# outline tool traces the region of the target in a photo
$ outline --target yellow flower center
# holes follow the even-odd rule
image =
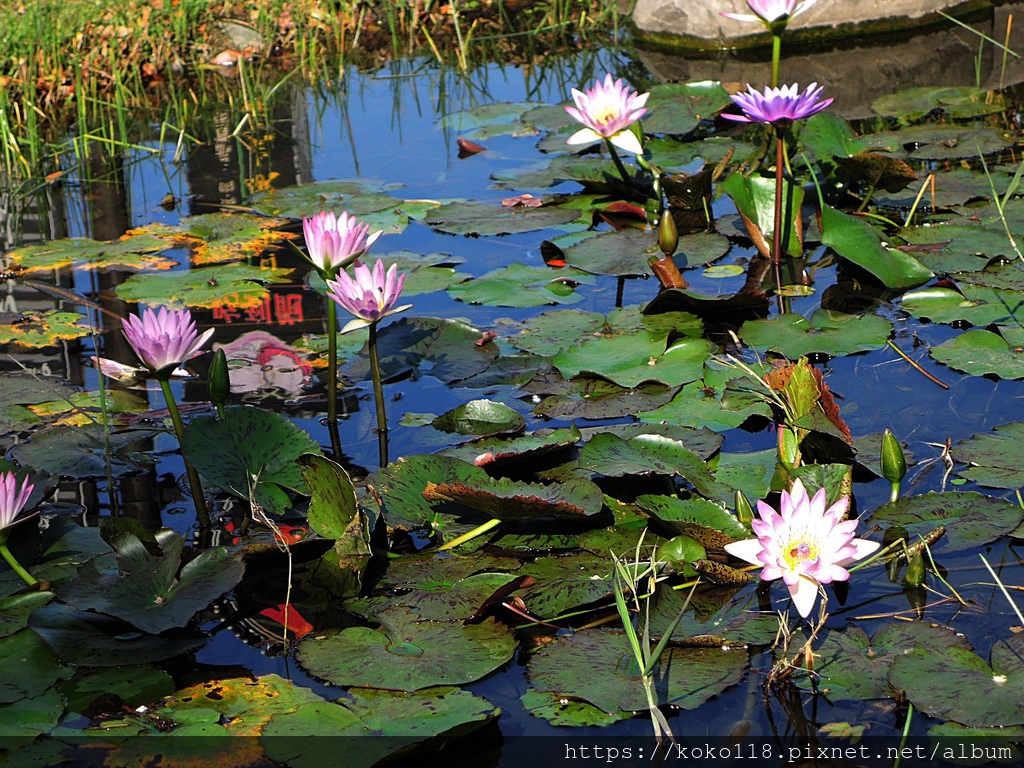
[[[818,558],[817,547],[805,540],[797,540],[789,542],[784,551],[784,558],[788,566],[792,568],[804,562]]]
[[[611,105],[607,105],[602,109],[594,114],[595,121],[601,125],[607,125],[619,117],[619,111]]]

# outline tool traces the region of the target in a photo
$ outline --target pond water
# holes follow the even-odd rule
[[[474,654],[461,634],[429,636],[413,621],[438,614],[468,620],[512,575],[528,573],[537,585],[518,584],[525,614],[500,608],[498,617],[520,632],[505,658],[420,707],[485,727],[443,752],[446,765],[525,765],[594,745],[622,750],[618,764],[649,762],[657,747],[609,590],[612,552],[630,562],[637,549],[685,531],[701,539],[711,517],[667,518],[640,502],[644,494],[736,509],[721,487],[765,497],[775,468],[776,425],[760,402],[743,418],[718,402],[742,375],[686,348],[694,375],[655,382],[612,360],[635,351],[596,347],[570,360],[569,349],[631,333],[636,345],[662,344],[648,364],[661,363],[667,341],[738,355],[752,365],[768,357],[811,355],[854,438],[853,513],[862,515],[859,535],[877,541],[899,524],[911,530],[910,542],[945,522],[916,585],[876,564],[830,591],[828,629],[814,642],[825,666],[761,687],[774,662],[775,612],[790,605],[783,586],[718,586],[697,594],[687,638],[704,639],[657,670],[679,739],[747,746],[794,762],[809,745],[871,746],[870,764],[893,765],[888,751],[906,726],[914,739],[964,738],[944,722],[1004,728],[970,733],[979,745],[1001,747],[1022,737],[1021,622],[977,555],[983,555],[1006,585],[1024,584],[1014,533],[1022,520],[1013,489],[1023,484],[1020,277],[979,160],[1002,191],[1016,184],[1018,108],[967,87],[944,93],[923,90],[880,106],[881,116],[857,125],[862,139],[828,117],[809,120],[799,143],[824,183],[827,202],[849,212],[843,189],[867,186],[837,169],[835,148],[903,161],[918,179],[901,190],[874,194],[879,231],[938,277],[887,287],[817,218],[818,203],[804,160],[791,157],[804,189],[807,250],[787,280],[810,288],[787,299],[783,320],[762,293],[723,310],[721,301],[740,294],[759,258],[723,177],[708,198],[712,231],[682,234],[676,261],[684,269],[687,290],[664,291],[645,265],[658,237],[647,228],[619,227],[638,212],[607,211],[617,191],[581,194],[575,178],[608,181],[566,164],[552,186],[541,180],[563,155],[571,121],[539,107],[562,102],[609,71],[648,91],[657,80],[632,52],[611,48],[525,67],[482,66],[467,76],[421,61],[370,74],[347,69],[337,88],[285,88],[246,118],[231,109],[211,116],[201,144],[142,135],[137,148],[112,158],[97,147],[55,183],[32,195],[10,195],[5,250],[19,272],[4,288],[4,313],[82,312],[98,331],[56,345],[15,349],[3,360],[5,409],[69,400],[59,379],[93,393],[99,386],[92,356],[136,364],[117,319],[171,300],[177,290],[221,289],[225,271],[184,289],[142,283],[132,268],[78,269],[83,258],[105,259],[129,230],[132,238],[168,237],[163,246],[122,249],[135,255],[157,251],[166,262],[139,275],[222,269],[222,261],[289,271],[265,292],[256,282],[236,284],[256,299],[185,301],[231,367],[231,403],[283,414],[329,454],[323,381],[326,302],[306,264],[283,239],[322,207],[357,212],[385,232],[369,256],[401,253],[413,309],[381,324],[391,469],[379,473],[377,425],[362,336],[342,337],[342,457],[365,506],[379,514],[373,494],[383,498],[395,560],[373,559],[363,583],[369,600],[358,601],[352,576],[331,572],[327,545],[294,544],[294,563],[277,551],[265,527],[239,532],[248,508],[246,493],[216,492],[215,543],[246,546],[246,575],[188,611],[189,626],[157,620],[148,631],[131,618],[144,611],[95,594],[117,581],[110,549],[91,534],[105,517],[198,536],[185,470],[173,431],[135,433],[129,457],[117,436],[106,466],[101,420],[21,422],[12,410],[4,441],[9,457],[30,468],[62,477],[40,533],[15,528],[11,548],[53,583],[58,600],[32,615],[7,602],[2,627],[11,659],[14,639],[37,629],[52,649],[36,648],[30,682],[2,698],[7,764],[79,763],[100,723],[115,746],[107,764],[141,765],[134,737],[147,754],[168,753],[174,763],[201,748],[185,739],[169,747],[158,718],[177,723],[177,733],[252,735],[264,730],[259,756],[231,752],[226,764],[373,765],[359,741],[314,748],[283,737],[353,732],[344,717],[322,705],[347,690],[367,729],[410,739],[423,710],[392,710],[359,669],[393,665],[400,680],[408,657],[428,656],[441,673],[430,686],[460,675]],[[429,557],[430,522],[448,539],[475,526],[443,502],[418,518],[425,482],[479,484],[445,463],[415,459],[470,440],[429,425],[435,417],[474,400],[492,400],[525,416],[525,431],[584,429],[554,446],[509,444],[514,459],[494,474],[561,487],[599,482],[597,521],[516,521],[457,551]],[[651,159],[673,174],[694,174],[726,157],[732,174],[759,143],[715,116],[726,104],[716,83],[682,86],[651,97],[686,129],[649,128]],[[919,500],[876,516],[891,484],[874,474],[883,429],[905,443],[910,465],[901,498]],[[147,431],[164,425],[160,388],[110,382],[126,424]],[[549,204],[537,211],[577,211],[561,223],[501,235],[502,200],[530,192]],[[206,379],[210,355],[189,362],[192,376],[171,383],[187,419],[211,421]],[[285,653],[267,611],[289,601],[313,629]],[[817,421],[809,429],[825,441],[807,454],[848,465],[853,455],[835,429]],[[390,627],[388,652],[337,640],[366,624]],[[679,571],[662,587],[661,630],[682,606]],[[24,282],[28,277],[86,296],[95,306],[61,303]],[[63,236],[108,241],[105,248],[80,242],[68,257],[30,247]],[[231,681],[259,677],[259,695],[280,700],[281,710],[253,701]],[[92,699],[101,690],[151,711],[130,715]],[[304,524],[307,495],[292,492],[283,523]],[[68,631],[87,608],[122,623]],[[129,669],[148,682],[117,686],[94,669]],[[1009,437],[996,447],[962,445],[1000,425]],[[1024,207],[1008,194],[1002,216],[1019,233]],[[647,429],[674,444],[666,455],[635,441]],[[596,232],[624,238],[587,251],[587,217]],[[218,693],[201,706],[178,690],[204,684]],[[94,555],[113,582],[76,573]],[[674,314],[671,337],[642,319]],[[528,268],[491,284],[479,279],[520,263]],[[512,637],[488,618],[486,646]],[[794,653],[807,625],[789,611]],[[649,416],[687,384],[677,410]],[[815,329],[783,327],[823,309]],[[926,186],[913,226],[903,225],[921,184]],[[569,389],[557,372],[582,374],[583,392]],[[0,585],[5,600],[21,583],[5,570]],[[206,445],[206,453],[246,452],[241,444]],[[503,503],[533,505],[521,485]],[[491,205],[491,215],[458,207],[459,200]],[[496,579],[458,593],[478,571]],[[214,584],[231,566],[205,561]],[[899,358],[888,338],[941,385]],[[486,149],[460,158],[459,138]],[[141,641],[138,662],[116,641]],[[470,460],[498,443],[451,454]]]

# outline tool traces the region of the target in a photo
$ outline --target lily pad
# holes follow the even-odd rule
[[[940,108],[944,114],[952,118],[967,118],[996,113],[1006,110],[1006,105],[1000,97],[992,98],[990,92],[970,86],[956,86],[952,87],[917,87],[903,90],[880,97],[873,102],[871,108],[877,115],[900,118],[907,121],[915,121]]]
[[[791,360],[816,353],[840,356],[884,347],[893,328],[887,320],[876,315],[848,315],[825,309],[818,309],[810,319],[791,313],[745,322],[739,332],[741,339],[751,347],[779,352]]]
[[[556,376],[538,377],[524,386],[524,390],[543,398],[533,409],[535,414],[550,418],[573,419],[607,419],[628,416],[641,411],[662,406],[673,398],[678,389],[654,382],[627,389],[604,379],[577,378],[567,382]]]
[[[685,610],[672,635],[673,639],[683,642],[690,641],[715,640],[717,645],[768,645],[776,638],[779,627],[777,614],[762,611],[742,600],[729,599],[721,607],[709,611],[706,601],[689,597],[689,590],[658,589],[655,594],[650,616],[650,631],[654,637],[661,637],[680,612]],[[708,597],[722,599],[717,593],[711,593]]]
[[[516,575],[532,577],[534,582],[524,600],[531,614],[544,619],[550,619],[576,610],[583,606],[608,598],[612,592],[611,572],[613,567],[607,553],[596,555],[589,552],[584,552],[572,555],[540,557],[522,567]]]
[[[79,313],[56,310],[49,310],[42,312],[26,312],[13,322],[0,325],[0,344],[13,344],[29,348],[43,348],[55,346],[61,341],[81,338],[93,333],[93,329],[89,326],[85,317]]]
[[[149,664],[80,672],[72,679],[61,683],[58,688],[68,701],[68,711],[83,714],[97,698],[112,694],[120,698],[126,707],[136,707],[149,704],[175,692],[174,680],[163,670]]]
[[[370,554],[368,539],[363,530],[363,522],[358,506],[354,484],[343,467],[327,458],[316,454],[302,454],[297,460],[303,477],[310,491],[311,497],[307,517],[310,528],[326,539],[353,539],[363,544],[366,556]]]
[[[435,509],[435,504],[425,499],[423,493],[428,483],[461,482],[471,482],[488,477],[483,470],[467,462],[443,456],[422,454],[404,457],[390,464],[368,478],[368,482],[381,499],[383,512],[389,526],[415,528],[435,522],[440,513]],[[454,507],[454,511],[463,511],[465,507]],[[452,509],[454,505],[443,505],[448,509]]]
[[[575,445],[580,439],[580,431],[573,425],[572,427],[552,430],[546,429],[515,438],[494,437],[475,440],[470,443],[446,449],[441,454],[473,463],[481,455],[490,454],[490,461],[495,462],[535,461],[547,455],[561,451]]]
[[[666,349],[665,334],[643,331],[589,340],[556,355],[553,362],[565,378],[571,378],[585,372],[606,378],[620,386],[631,388],[649,381],[657,381],[670,386],[678,386],[700,378],[703,372],[703,365],[710,355],[712,345],[704,339],[680,339]]]
[[[426,217],[425,223],[441,232],[475,236],[491,236],[524,233],[567,224],[579,218],[579,212],[570,208],[543,206],[535,208],[497,206],[484,203],[462,202],[453,202],[431,210]]]
[[[952,455],[956,461],[968,464],[969,468],[959,471],[960,475],[987,487],[1012,489],[1024,486],[1024,463],[1019,454],[1024,442],[1024,422],[1014,422],[998,426],[992,432],[976,434],[956,445]]]
[[[450,286],[447,291],[452,297],[472,304],[482,304],[490,306],[529,307],[557,304],[575,304],[583,298],[574,290],[579,283],[593,282],[592,278],[576,269],[566,268],[556,270],[546,267],[531,267],[516,262],[466,282]]]
[[[155,535],[160,554],[152,555],[139,539],[131,534],[120,534],[109,543],[117,553],[117,570],[100,572],[91,561],[80,567],[73,577],[59,587],[60,598],[83,611],[94,611],[119,618],[150,634],[158,634],[168,629],[185,627],[196,613],[236,586],[245,571],[241,557],[230,555],[222,546],[206,550],[182,566],[183,537],[168,529],[161,529]]]
[[[709,549],[724,550],[724,545],[733,541],[751,538],[752,534],[725,508],[719,504],[703,499],[693,498],[685,500],[670,496],[645,494],[637,497],[637,503],[640,508],[651,514],[675,535],[684,534],[692,537]]]
[[[939,525],[946,525],[947,533],[933,548],[946,552],[967,549],[985,544],[1015,529],[1024,518],[1024,510],[1011,502],[986,496],[973,492],[949,492],[945,493],[931,493],[905,498],[878,508],[871,516],[871,522],[887,524],[892,527],[901,526],[908,530],[912,541],[930,532]]]
[[[525,428],[526,421],[522,414],[503,404],[487,400],[473,400],[454,409],[434,419],[430,424],[436,429],[446,432],[472,436],[492,436],[490,435],[516,433]]]
[[[927,226],[906,227],[899,231],[899,236],[912,246],[922,246],[913,250],[914,257],[932,271],[946,274],[979,272],[985,269],[993,258],[1007,254],[1011,251],[1009,242],[1004,233],[981,225],[947,223]]]
[[[702,120],[709,120],[732,102],[728,93],[718,81],[700,81],[688,83],[660,83],[651,88],[649,97],[646,105],[649,111],[644,117],[642,122],[645,132],[671,134],[682,136],[691,132],[698,127]]]
[[[386,267],[397,266],[398,272],[406,275],[402,290],[403,298],[444,290],[471,277],[468,273],[458,272],[455,266],[464,260],[441,253],[422,255],[408,251],[400,251],[383,254],[377,257]]]
[[[382,219],[391,218],[388,232],[397,233],[402,231],[408,219],[400,216],[395,210],[403,201],[385,192],[401,188],[399,184],[385,184],[361,180],[330,180],[272,190],[254,195],[250,202],[256,210],[269,215],[295,219],[322,211],[333,212],[338,215],[344,212],[357,216],[375,230],[383,227]],[[381,217],[381,213],[390,213],[391,217]]]
[[[423,494],[426,499],[434,501],[453,501],[484,513],[496,519],[506,521],[527,519],[537,517],[580,517],[593,515],[600,512],[603,502],[602,492],[593,482],[580,478],[573,478],[561,483],[545,485],[515,481],[507,478],[491,478],[481,471],[481,476],[470,481],[437,483],[428,482]]]
[[[566,263],[572,266],[590,273],[618,276],[651,276],[652,272],[648,264],[648,258],[656,253],[660,256],[656,233],[643,229],[626,228],[621,230],[612,230],[600,233],[564,249]]]
[[[1024,322],[1024,302],[1020,293],[964,284],[959,291],[951,288],[935,286],[925,288],[906,294],[901,303],[904,309],[916,317],[929,319],[934,322],[949,323],[964,321],[980,326],[992,324],[1017,322],[1017,316]]]
[[[294,233],[279,231],[289,222],[285,219],[276,219],[235,212],[229,213],[219,212],[181,218],[178,227],[190,241],[191,259],[194,264],[202,266],[257,257],[276,244],[300,237]]]
[[[280,414],[245,407],[228,408],[223,419],[206,416],[195,418],[186,428],[182,441],[182,452],[210,484],[247,501],[251,498],[269,513],[279,514],[288,509],[291,503],[285,488],[308,494],[308,489],[296,460],[302,454],[319,453],[319,447],[305,431]]]
[[[465,621],[477,615],[484,604],[517,578],[515,574],[501,573],[478,573],[447,582],[441,581],[421,582],[419,586],[403,587],[398,593],[345,602],[346,610],[365,615],[377,615],[391,606],[400,606],[414,610],[419,620],[450,621]]]
[[[933,358],[954,369],[975,375],[995,375],[1003,379],[1024,379],[1024,356],[1021,356],[1019,343],[1011,344],[998,334],[983,329],[971,329],[939,345],[931,347],[930,353]]]
[[[624,632],[615,630],[591,629],[558,637],[535,654],[529,665],[530,679],[537,691],[555,693],[571,698],[585,700],[609,713],[646,710],[647,702],[637,665]],[[685,709],[693,709],[740,680],[747,663],[746,651],[724,651],[719,649],[670,647],[664,651],[653,673],[656,697],[659,704],[674,704]]]
[[[957,273],[952,276],[966,290],[968,286],[979,286],[996,290],[1019,292],[1024,291],[1024,270],[1019,259],[1014,258],[1012,261],[988,264],[983,270],[966,273]],[[1013,306],[1014,312],[1018,311],[1018,303],[1007,301]],[[1013,322],[1017,324],[1016,318]]]
[[[1024,723],[1024,661],[1024,636],[1015,636],[994,643],[991,653],[991,666],[970,650],[956,646],[941,650],[917,648],[901,655],[894,661],[889,680],[893,687],[904,692],[909,700],[919,709],[930,716],[952,720],[970,727],[1014,726]]]
[[[26,628],[0,640],[0,703],[10,703],[38,696],[62,679],[71,677],[74,673],[72,669],[60,663],[45,642],[34,632]]]
[[[1013,139],[999,129],[966,125],[931,123],[908,127],[889,134],[876,134],[864,138],[872,142],[881,142],[907,148],[907,158],[915,161],[938,160],[952,160],[989,155],[1004,149],[1012,144]]]
[[[889,673],[898,658],[914,649],[940,656],[950,649],[970,649],[970,644],[964,636],[947,627],[919,622],[906,623],[888,623],[878,629],[871,639],[858,627],[850,625],[842,631],[831,631],[815,651],[820,657],[815,664],[815,674],[819,677],[817,684],[833,701],[890,698],[894,692],[888,682]]]
[[[166,273],[142,274],[133,275],[117,287],[116,293],[122,300],[172,308],[194,307],[211,308],[226,304],[239,309],[258,306],[268,294],[267,283],[286,283],[292,269],[253,266],[242,264],[227,264],[196,269],[171,271]]]
[[[21,247],[8,252],[4,258],[10,266],[20,269],[25,276],[68,267],[79,269],[107,269],[133,271],[145,269],[160,270],[174,267],[177,262],[154,254],[172,247],[172,243],[169,239],[151,236],[129,236],[121,240],[109,242],[98,241],[87,238],[67,238]]]
[[[890,288],[906,288],[922,284],[932,277],[932,272],[911,255],[899,250],[884,247],[879,233],[867,222],[839,211],[826,204],[822,204],[821,215],[822,244],[834,250],[837,254],[868,271]]]
[[[108,470],[116,477],[151,467],[154,460],[150,453],[154,431],[147,430],[112,431],[105,435],[102,425],[84,425],[75,427],[56,427],[33,434],[30,438],[12,449],[11,456],[24,466],[45,467],[51,474],[79,479],[105,476]]]
[[[543,719],[556,726],[575,727],[607,726],[631,716],[631,713],[607,713],[586,702],[569,700],[558,694],[542,693],[531,688],[519,698],[523,708],[532,715]]]
[[[299,663],[310,672],[339,686],[363,686],[411,692],[436,685],[458,685],[479,679],[511,659],[516,649],[515,639],[508,629],[490,619],[471,625],[417,621],[414,613],[403,607],[379,613],[380,631],[356,626],[326,637],[310,634],[299,645],[296,656]]]

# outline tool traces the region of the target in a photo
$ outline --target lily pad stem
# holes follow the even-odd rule
[[[438,548],[438,551],[448,551],[479,536],[484,534],[500,525],[501,521],[495,517],[476,528],[444,544]]]
[[[370,366],[375,398],[377,421],[377,429],[379,449],[379,465],[382,470],[388,465],[388,427],[383,388],[378,356],[377,341],[377,322],[372,322],[369,327],[369,344]]]
[[[0,545],[0,554],[8,564],[25,582],[30,587],[38,584],[37,580],[32,577],[21,565],[9,550],[6,543],[7,532],[5,531],[0,534],[4,541]]]
[[[629,187],[633,185],[628,172],[610,139],[605,138],[605,142],[611,157],[624,183]]]
[[[327,425],[335,461],[341,461],[342,451],[337,412],[337,306],[333,300],[328,297],[328,348],[327,397]]]
[[[781,293],[782,285],[781,262],[783,233],[784,145],[784,130],[782,126],[776,125],[777,156],[776,161],[776,181],[774,219],[774,227],[772,243],[772,260],[776,285],[777,297],[780,303],[780,311],[782,311],[781,302],[782,298]]]
[[[205,529],[210,527],[210,518],[199,475],[196,470],[186,458],[184,462],[192,493],[198,521],[201,527]],[[183,438],[184,426],[169,383],[168,378],[160,378],[159,383],[167,404],[176,436],[180,446]]]

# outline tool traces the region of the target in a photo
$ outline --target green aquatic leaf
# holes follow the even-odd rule
[[[945,552],[967,549],[985,544],[1015,529],[1024,518],[1024,511],[1014,503],[973,492],[949,492],[945,493],[931,493],[904,498],[877,508],[870,517],[871,523],[882,523],[891,527],[902,526],[909,531],[911,543],[940,525],[945,525],[948,532],[931,548]]]
[[[349,475],[341,465],[317,454],[307,453],[299,456],[296,460],[311,497],[307,517],[310,528],[322,537],[334,540],[345,538],[362,543],[366,556],[370,555],[368,537],[364,531],[364,521],[359,510],[355,487]]]
[[[555,206],[543,206],[534,208],[499,206],[484,203],[466,202],[452,202],[431,210],[425,220],[426,224],[441,232],[471,236],[492,236],[523,233],[569,224],[579,218],[579,211]]]
[[[861,220],[823,204],[821,210],[822,244],[834,250],[837,254],[868,271],[880,280],[887,288],[908,288],[925,282],[933,276],[932,272],[911,255],[899,250],[885,247],[877,230],[865,221]]]
[[[572,478],[548,485],[516,481],[506,478],[491,478],[481,471],[480,475],[466,481],[428,483],[422,495],[429,500],[454,502],[479,511],[498,520],[508,521],[528,519],[536,517],[555,517],[574,518],[594,515],[602,510],[603,496],[597,485],[583,478]]]
[[[575,425],[569,428],[553,429],[544,429],[518,437],[511,438],[499,437],[484,438],[462,445],[444,449],[440,454],[472,463],[477,457],[490,453],[492,461],[513,463],[521,461],[534,462],[541,461],[552,454],[559,454],[579,442],[581,435]]]
[[[579,302],[583,297],[574,290],[579,283],[593,283],[593,278],[578,270],[570,268],[554,269],[546,267],[532,267],[516,262],[468,281],[450,286],[447,292],[454,298],[472,304],[482,304],[490,306],[519,307],[530,307],[557,304],[573,304]]]
[[[913,256],[934,273],[949,274],[975,273],[984,270],[992,259],[1012,251],[1004,232],[977,224],[940,223],[927,226],[905,227],[899,231],[899,237],[914,246],[934,246],[913,249]]]
[[[621,712],[610,714],[584,701],[571,701],[558,694],[542,693],[530,687],[520,698],[523,708],[533,716],[546,720],[554,726],[579,727],[607,726],[626,718],[631,717],[631,713]]]
[[[534,393],[535,398],[544,398],[532,409],[535,414],[549,418],[574,419],[609,419],[632,415],[640,411],[657,408],[670,401],[678,390],[660,383],[653,382],[630,388],[622,387],[604,379],[578,378],[566,381],[555,375],[535,378],[523,387],[524,391]]]
[[[445,290],[451,286],[470,278],[470,274],[457,271],[456,266],[462,263],[464,259],[441,253],[422,255],[407,250],[376,255],[370,261],[378,259],[384,263],[385,267],[396,266],[399,272],[406,275],[402,290],[402,300],[414,296]]]
[[[61,680],[73,676],[74,670],[60,662],[51,649],[35,631],[24,629],[0,639],[0,704],[17,702],[38,696]]]
[[[285,489],[291,489],[307,495],[309,491],[296,460],[300,455],[320,452],[319,445],[313,441],[307,432],[282,415],[247,407],[228,408],[223,419],[206,416],[194,418],[186,428],[182,440],[182,451],[209,484],[246,501],[251,498],[271,514],[280,514],[292,506]]]
[[[739,213],[752,223],[763,235],[766,240],[771,240],[774,232],[775,193],[776,187],[774,178],[755,176],[746,177],[739,173],[732,173],[720,186],[733,201]],[[800,227],[801,208],[804,196],[803,188],[786,181],[785,186],[784,211],[789,213],[790,220],[784,224],[784,238],[783,243],[785,252],[796,258],[801,258],[803,249],[802,240],[794,234],[803,231]]]
[[[524,564],[517,572],[517,576],[528,576],[535,580],[524,599],[530,613],[543,619],[551,619],[584,606],[609,597],[612,589],[611,574],[613,566],[606,552],[596,555],[589,552],[583,552],[572,555],[538,557],[533,562]]]
[[[170,248],[174,245],[170,239],[149,235],[133,235],[129,233],[124,239],[110,242],[98,241],[87,238],[65,238],[43,243],[36,243],[9,251],[4,256],[9,268],[18,269],[26,276],[68,267],[85,270],[91,269],[127,271],[168,269],[176,265],[176,261],[155,254]]]
[[[501,573],[478,573],[448,582],[435,581],[421,586],[404,586],[398,593],[347,601],[345,605],[346,610],[363,615],[375,616],[391,606],[401,606],[413,610],[419,620],[450,621],[465,621],[477,615],[483,605],[504,587],[517,578],[515,574]]]
[[[209,548],[182,565],[183,538],[169,529],[160,529],[155,535],[160,554],[152,554],[138,538],[131,534],[119,534],[109,542],[117,554],[117,568],[100,571],[92,560],[83,566],[57,589],[61,599],[82,611],[94,611],[121,619],[150,634],[158,634],[169,629],[186,627],[196,613],[236,586],[241,579],[245,568],[241,558],[230,554],[222,547]]]
[[[979,286],[1000,291],[1019,292],[1024,291],[1024,269],[1020,260],[1013,256],[1011,251],[1005,257],[1013,260],[988,264],[983,270],[966,273],[957,273],[951,276],[966,290],[971,286]],[[1018,311],[1018,302],[1007,299],[1007,303],[1012,303],[1015,312]]]
[[[992,99],[990,92],[969,86],[936,87],[926,86],[906,89],[879,97],[871,105],[872,111],[881,116],[898,118],[910,122],[921,119],[936,109],[941,109],[945,115],[951,118],[967,118],[997,113],[1005,110],[1007,106],[1001,98]]]
[[[733,104],[728,93],[718,81],[701,81],[688,83],[660,83],[653,86],[646,104],[648,111],[641,120],[645,132],[671,134],[682,136],[691,132],[700,125],[701,121],[710,119],[727,106]]]
[[[905,294],[901,301],[902,307],[916,317],[942,323],[963,321],[982,326],[999,323],[1015,323],[1018,317],[1024,322],[1024,301],[1018,291],[1002,290],[966,284],[958,290],[946,287],[932,286]]]
[[[11,450],[11,456],[23,466],[46,467],[51,474],[79,479],[107,476],[108,468],[115,478],[134,471],[140,471],[153,466],[152,441],[157,433],[152,430],[105,431],[103,426],[96,424],[73,427],[55,427],[38,432]]]
[[[845,157],[865,152],[869,147],[868,143],[858,138],[849,122],[829,109],[812,116],[805,121],[800,131],[800,142],[804,149],[812,158],[824,163],[830,163],[834,157]]]
[[[472,400],[434,419],[430,424],[436,429],[446,432],[469,436],[491,436],[501,434],[513,434],[522,431],[526,424],[525,418],[518,412],[506,405],[488,400]]]
[[[707,548],[722,551],[725,543],[751,538],[752,534],[744,527],[730,511],[720,504],[700,498],[681,499],[671,496],[644,494],[636,498],[636,502],[639,507],[650,514],[674,535],[681,534],[691,536]]]
[[[84,714],[98,697],[113,695],[119,697],[124,706],[132,708],[149,704],[172,694],[176,689],[174,681],[166,671],[150,665],[131,665],[122,667],[93,670],[79,670],[75,677],[57,684],[58,689],[67,700],[69,712]]]
[[[565,259],[567,264],[590,273],[618,276],[649,276],[653,274],[648,264],[648,259],[652,254],[661,258],[661,253],[658,248],[657,233],[644,229],[627,228],[620,230],[610,230],[585,239],[564,249]]]
[[[745,322],[738,333],[746,344],[755,348],[778,352],[793,360],[815,353],[839,356],[881,348],[885,345],[892,331],[889,321],[876,315],[848,315],[830,310],[819,309],[808,319],[796,314],[789,313]]]
[[[117,296],[125,301],[136,302],[175,309],[184,307],[211,308],[226,304],[239,309],[258,306],[268,294],[267,284],[287,282],[291,269],[253,266],[242,264],[226,264],[197,269],[179,270],[163,273],[133,275],[116,288]]]
[[[647,704],[639,669],[630,649],[625,632],[606,629],[589,629],[556,638],[533,656],[528,667],[530,680],[537,690],[584,700],[609,713],[646,710]],[[669,646],[664,652],[653,673],[656,697],[659,704],[672,704],[692,710],[740,680],[747,663],[746,651],[724,651],[720,648],[681,648]]]
[[[1024,356],[1021,355],[1019,342],[1012,344],[998,334],[983,329],[971,329],[941,344],[931,347],[929,351],[933,358],[954,369],[974,375],[995,375],[1003,379],[1024,379]]]
[[[289,224],[287,219],[277,219],[235,212],[218,212],[207,214],[183,217],[177,228],[187,238],[190,249],[190,260],[194,265],[203,266],[258,257],[270,248],[287,240],[298,239],[298,234],[280,231],[280,227]]]
[[[0,324],[0,344],[12,344],[28,348],[43,348],[56,346],[61,341],[81,338],[94,332],[86,317],[78,313],[55,310],[49,310],[42,312],[26,312],[10,323]]]
[[[669,386],[678,386],[697,379],[702,375],[704,362],[708,359],[712,348],[705,339],[680,339],[666,349],[665,334],[642,331],[587,340],[556,355],[552,361],[566,379],[585,373],[597,375],[626,388],[636,387],[645,382],[656,381]]]
[[[714,645],[768,645],[775,639],[779,628],[777,614],[758,610],[755,605],[756,597],[751,600],[729,599],[736,590],[728,590],[725,595],[720,594],[710,595],[709,601],[690,595],[689,590],[658,589],[652,599],[649,628],[654,637],[661,637],[682,611],[683,615],[672,634],[673,639],[682,642],[703,638],[716,641]]]
[[[341,686],[363,686],[411,692],[437,685],[458,685],[479,679],[511,659],[516,649],[516,640],[507,628],[491,619],[472,625],[442,622],[417,621],[415,613],[405,608],[396,607],[376,614],[382,628],[353,627],[328,636],[308,634],[297,647],[296,659],[308,672]]]
[[[1024,486],[1024,439],[1024,422],[1013,422],[995,427],[992,432],[978,433],[956,445],[952,453],[954,460],[969,466],[961,470],[957,473],[985,487],[1014,489]]]
[[[967,648],[955,646],[939,650],[916,648],[897,657],[889,674],[889,681],[894,688],[903,692],[916,708],[933,717],[949,719],[970,727],[1014,726],[1024,724],[1024,640],[1020,635],[997,641],[992,647],[990,664]]]

